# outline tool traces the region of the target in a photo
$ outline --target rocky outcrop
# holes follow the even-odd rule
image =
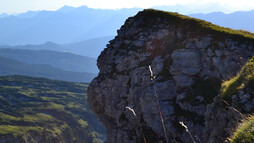
[[[93,80],[88,89],[88,98],[91,109],[96,113],[101,121],[105,126],[107,130],[107,143],[130,143],[143,142],[144,137],[148,143],[172,141],[188,143],[193,141],[184,128],[179,122],[183,122],[187,126],[195,141],[208,142],[206,137],[210,137],[211,132],[205,130],[205,117],[207,105],[212,103],[214,98],[219,92],[222,81],[234,76],[254,53],[254,39],[252,34],[246,33],[241,34],[241,31],[235,31],[210,24],[204,21],[199,20],[176,14],[153,10],[145,10],[128,19],[118,32],[118,34],[101,54],[98,59],[97,64],[100,70],[98,77]],[[165,132],[164,130],[160,115],[164,116]],[[149,64],[155,77],[151,78],[151,74],[149,70]],[[131,110],[125,107],[129,107],[135,111],[135,115]],[[158,108],[157,101],[159,101],[160,109]],[[212,123],[206,124],[212,127]]]
[[[225,106],[225,103],[223,104],[220,99],[216,98],[214,103],[208,106],[207,109],[205,121],[205,141],[208,143],[223,143],[227,141],[229,142],[228,138],[230,137],[240,122],[245,118],[243,114],[233,107],[229,106]]]
[[[253,74],[254,68],[254,56],[243,68],[238,75],[232,78],[228,81],[224,82],[222,87],[221,92],[215,99],[213,103],[207,107],[206,118],[205,122],[206,126],[206,130],[205,137],[206,141],[210,143],[219,142],[224,142],[228,138],[235,134],[236,129],[242,121],[246,122],[248,120],[248,116],[254,113],[254,72]],[[239,142],[238,140],[234,142]]]

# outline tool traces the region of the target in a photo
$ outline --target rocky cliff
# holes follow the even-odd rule
[[[204,21],[177,14],[154,10],[145,10],[132,17],[128,18],[124,25],[118,30],[118,34],[101,54],[98,59],[97,64],[100,70],[98,77],[93,80],[88,89],[88,100],[92,110],[97,114],[100,120],[105,126],[107,130],[107,143],[131,143],[144,142],[144,138],[148,143],[163,142],[182,142],[186,143],[193,142],[190,136],[183,125],[179,124],[182,122],[186,125],[193,138],[197,142],[208,142],[211,135],[214,131],[206,126],[214,124],[205,120],[214,119],[206,111],[207,106],[213,102],[214,97],[218,95],[221,87],[221,82],[230,78],[238,73],[242,67],[254,54],[254,35],[244,31],[237,31],[220,27]],[[218,109],[210,107],[210,111]],[[205,118],[206,113],[208,117]]]

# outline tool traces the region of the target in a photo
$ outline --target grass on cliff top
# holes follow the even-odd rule
[[[253,143],[254,141],[254,116],[250,116],[247,120],[245,120],[240,124],[235,132],[234,132],[232,137],[231,140],[232,143]]]
[[[189,29],[187,30],[194,30],[194,33],[197,29],[201,30],[200,33],[203,29],[204,30],[203,32],[211,31],[219,32],[221,34],[226,34],[233,35],[239,38],[241,37],[243,38],[254,39],[254,33],[242,30],[232,30],[232,29],[219,26],[206,21],[194,18],[189,17],[187,16],[172,12],[169,12],[152,9],[145,9],[145,10],[139,13],[138,15],[141,15],[147,18],[148,19],[153,19],[157,20],[158,17],[162,18],[169,19],[169,22],[173,22],[179,25],[180,26],[190,26],[188,27]]]
[[[234,77],[229,80],[224,82],[222,85],[222,87],[220,95],[222,98],[224,100],[229,103],[231,103],[232,99],[232,95],[237,94],[238,91],[242,89],[247,89],[254,90],[254,56],[242,69],[238,75]]]

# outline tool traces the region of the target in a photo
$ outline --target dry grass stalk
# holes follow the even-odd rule
[[[149,69],[151,76],[151,81],[153,82],[153,86],[156,98],[158,110],[159,111],[162,124],[164,133],[164,138],[165,136],[166,143],[168,143],[168,138],[166,132],[167,134],[164,121],[162,114],[161,108],[159,103],[159,99],[155,85],[154,81],[155,77],[152,71],[151,65],[149,65]]]
[[[196,143],[193,137],[188,129],[188,128],[183,122],[179,122],[181,126],[182,125],[185,129],[185,130],[189,135],[191,138],[193,142],[194,143]]]
[[[137,116],[134,110],[134,109],[131,108],[127,106],[126,108],[131,111],[136,118],[137,121],[140,127],[140,131],[142,135],[144,142],[145,143],[146,143],[146,141],[142,128],[140,124]]]

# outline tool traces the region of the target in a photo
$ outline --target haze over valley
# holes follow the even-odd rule
[[[254,2],[247,0],[248,4],[234,0],[229,1],[197,0],[161,1],[139,0],[135,1],[67,0],[42,0],[21,2],[17,0],[5,1],[0,1],[0,143],[56,143],[60,142],[73,143],[176,143],[204,142],[208,143],[239,142],[253,142],[254,108]]]

